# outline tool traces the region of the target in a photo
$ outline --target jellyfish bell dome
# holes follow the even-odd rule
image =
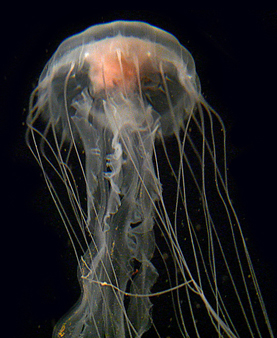
[[[200,86],[192,56],[186,48],[182,46],[174,36],[160,29],[143,22],[116,21],[111,23],[94,26],[65,40],[60,46],[45,67],[40,77],[39,83],[41,90],[41,100],[47,100],[49,96],[43,94],[47,91],[53,93],[51,87],[55,86],[56,95],[62,98],[64,87],[66,82],[68,100],[78,102],[80,95],[88,94],[86,99],[90,101],[90,106],[101,109],[86,109],[86,115],[90,114],[107,125],[107,121],[103,109],[103,102],[109,100],[109,104],[116,105],[121,97],[122,104],[129,96],[145,111],[145,115],[149,115],[150,109],[160,117],[163,134],[168,135],[178,132],[180,128],[184,127],[184,118],[193,112],[197,100],[199,100]],[[138,112],[131,120],[135,118],[139,124],[144,118]],[[64,102],[60,99],[60,105],[64,106]],[[53,117],[58,120],[58,115]],[[62,121],[66,118],[61,116]],[[54,101],[59,102],[58,98]]]

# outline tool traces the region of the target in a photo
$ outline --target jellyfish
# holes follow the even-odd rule
[[[26,141],[41,169],[48,188],[71,242],[76,258],[81,295],[77,303],[54,327],[53,338],[126,337],[170,337],[254,337],[274,336],[240,223],[232,204],[228,188],[226,149],[226,132],[222,119],[203,97],[193,58],[187,49],[181,45],[175,37],[163,30],[142,22],[117,21],[112,23],[96,25],[65,40],[47,63],[31,96],[27,125]]]

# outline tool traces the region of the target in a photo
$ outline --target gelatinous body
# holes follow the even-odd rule
[[[56,326],[52,337],[140,337],[151,328],[151,336],[164,337],[165,330],[174,337],[204,336],[237,337],[245,333],[261,336],[264,329],[273,336],[259,288],[240,226],[228,194],[224,126],[220,118],[202,97],[199,82],[191,55],[172,35],[142,22],[116,22],[95,26],[64,41],[50,60],[41,74],[38,85],[31,97],[28,124],[27,141],[43,171],[44,177],[70,237],[78,262],[78,275],[82,292],[80,300]],[[165,298],[163,311],[169,316],[160,329],[155,317],[156,308],[152,309],[152,300]],[[68,201],[72,207],[68,211]]]

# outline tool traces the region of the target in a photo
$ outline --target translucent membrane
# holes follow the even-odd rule
[[[41,168],[48,187],[70,238],[78,263],[78,276],[82,292],[79,301],[56,325],[53,337],[141,337],[147,330],[151,337],[264,337],[273,335],[242,231],[228,194],[224,125],[217,113],[207,104],[202,95],[192,56],[173,36],[162,30],[141,22],[115,22],[95,26],[64,41],[47,64],[31,97],[28,119],[27,142]]]

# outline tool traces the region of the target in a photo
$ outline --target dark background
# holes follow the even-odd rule
[[[272,323],[276,333],[277,272],[276,171],[276,95],[277,10],[249,11],[183,10],[161,10],[157,11],[139,10],[90,10],[85,8],[71,12],[17,8],[17,15],[3,14],[6,18],[1,24],[0,118],[1,175],[2,201],[1,206],[2,278],[6,286],[2,286],[4,319],[3,323],[9,337],[50,337],[54,324],[69,308],[78,297],[79,289],[76,280],[76,261],[68,245],[67,236],[48,193],[38,166],[27,149],[24,139],[26,117],[29,97],[46,62],[64,39],[92,25],[120,19],[145,21],[170,32],[193,54],[204,94],[208,101],[221,115],[226,125],[228,133],[229,173],[232,184],[231,195],[249,240],[253,261]]]

